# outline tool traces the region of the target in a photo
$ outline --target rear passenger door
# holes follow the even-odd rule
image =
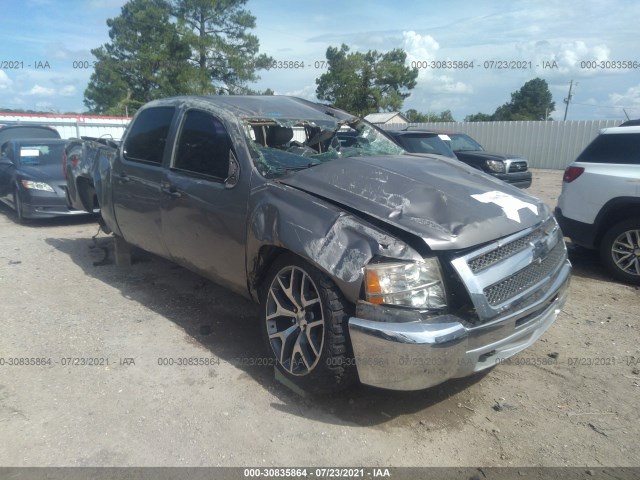
[[[113,202],[116,220],[125,240],[148,251],[167,257],[168,252],[162,238],[160,215],[160,204],[163,197],[161,190],[161,183],[163,176],[163,159],[170,149],[168,145],[175,108],[170,106],[146,108],[136,116],[123,144],[122,155],[117,156],[113,168],[112,176]]]
[[[236,158],[233,145],[224,122],[209,112],[197,109],[188,109],[182,118],[173,155],[161,187],[163,194],[161,212],[163,237],[173,260],[237,291],[246,291],[245,245],[246,237],[246,217],[249,182],[239,182],[232,186],[224,183],[229,174],[230,157]]]

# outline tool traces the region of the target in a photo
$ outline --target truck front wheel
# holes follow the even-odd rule
[[[294,255],[287,254],[278,258],[271,267],[265,281],[261,297],[262,327],[268,350],[275,360],[276,366],[285,377],[303,389],[313,393],[326,394],[344,389],[355,381],[355,367],[350,350],[348,331],[349,311],[353,308],[332,281],[320,271]]]

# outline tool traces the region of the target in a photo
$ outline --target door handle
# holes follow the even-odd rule
[[[130,177],[124,172],[120,172],[119,177],[120,181],[124,183],[126,183],[130,181]]]
[[[180,198],[182,195],[177,189],[175,186],[171,185],[169,186],[165,186],[161,187],[161,191],[166,194],[170,196],[172,198]]]

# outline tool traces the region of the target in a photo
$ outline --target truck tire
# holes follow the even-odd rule
[[[604,266],[613,277],[623,282],[640,285],[640,218],[633,218],[616,224],[609,229],[605,234],[600,245],[600,256]]]
[[[355,382],[356,376],[348,332],[348,320],[353,306],[345,300],[341,292],[327,276],[298,257],[286,254],[277,258],[269,270],[262,288],[261,301],[261,325],[268,352],[274,360],[275,365],[286,378],[304,390],[316,394],[327,394],[343,390]]]

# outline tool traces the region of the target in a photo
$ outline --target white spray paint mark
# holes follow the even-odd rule
[[[471,197],[482,203],[492,203],[498,205],[503,211],[506,217],[519,223],[521,222],[519,210],[526,208],[533,212],[536,215],[538,215],[538,207],[534,204],[526,202],[506,193],[497,191],[492,191],[481,194],[471,195]]]

